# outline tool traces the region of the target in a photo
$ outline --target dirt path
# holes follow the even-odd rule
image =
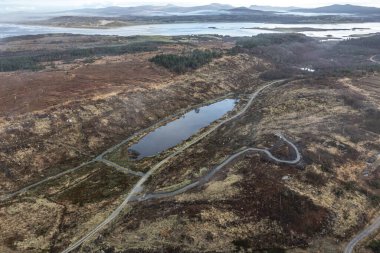
[[[100,160],[100,161],[109,166],[114,168],[119,171],[128,174],[132,174],[136,176],[140,176],[140,177],[144,176],[144,173],[140,172],[137,172],[121,166],[115,163],[105,159]]]
[[[141,172],[137,172],[130,170],[112,162],[102,158],[96,157],[96,158],[91,160],[71,169],[65,171],[61,173],[46,178],[42,180],[23,188],[15,192],[7,194],[0,196],[0,201],[5,201],[14,197],[21,194],[28,192],[29,190],[49,181],[53,180],[73,172],[90,164],[97,162],[101,162],[107,165],[108,166],[112,167],[121,172],[126,173],[132,174],[136,176],[141,176],[145,175]]]
[[[130,170],[119,165],[113,163],[103,158],[108,154],[116,150],[120,147],[129,142],[137,136],[151,129],[155,129],[163,123],[168,121],[184,113],[180,112],[173,115],[168,116],[152,125],[135,133],[126,139],[115,145],[109,148],[99,155],[91,160],[87,162],[81,164],[71,169],[62,172],[52,176],[48,177],[30,185],[24,187],[14,192],[6,194],[0,196],[0,201],[5,201],[12,198],[16,196],[27,192],[32,189],[37,187],[42,184],[52,180],[56,179],[80,169],[90,164],[97,162],[101,162],[118,170],[123,172],[128,173],[139,176],[143,176],[143,173]],[[216,101],[214,99],[208,102],[212,101]],[[221,97],[225,98],[226,96]]]
[[[206,184],[216,173],[222,169],[231,162],[242,155],[248,153],[253,152],[257,152],[264,153],[269,159],[274,161],[278,163],[281,163],[293,165],[298,163],[301,159],[301,155],[299,151],[295,145],[285,137],[281,134],[276,134],[279,138],[285,141],[288,145],[292,147],[296,154],[296,157],[292,160],[287,160],[279,159],[275,157],[266,149],[252,148],[248,148],[230,156],[222,163],[214,168],[211,172],[199,180],[195,182],[185,186],[177,190],[168,192],[163,192],[148,194],[138,198],[137,196],[134,200],[140,201],[144,201],[152,199],[156,199],[176,196],[194,188]]]
[[[355,236],[347,245],[344,250],[344,253],[350,253],[354,252],[354,249],[357,244],[369,236],[380,228],[380,216],[378,216],[370,226],[366,228]],[[368,59],[374,63],[380,64],[380,61],[377,61],[375,58],[379,55],[374,55]]]
[[[364,239],[369,236],[380,228],[380,217],[377,217],[374,221],[370,226],[366,228],[358,234],[349,242],[344,250],[344,253],[350,253],[354,252],[354,249],[357,244]]]
[[[374,55],[368,59],[370,60],[370,61],[374,63],[380,64],[380,61],[377,61],[375,58],[379,55]]]
[[[73,172],[77,170],[90,164],[96,162],[93,160],[91,160],[71,169],[65,171],[61,173],[57,174],[53,176],[48,177],[42,180],[30,185],[23,188],[15,192],[7,194],[0,196],[0,201],[5,201],[14,197],[21,194],[25,193],[31,189],[36,187],[42,184],[51,180],[53,180],[65,175]]]
[[[239,117],[245,113],[249,108],[257,96],[265,89],[273,85],[285,81],[283,80],[277,80],[269,83],[260,88],[255,92],[251,96],[248,102],[244,108],[239,112],[233,116],[215,125],[206,131],[189,142],[185,144],[166,158],[161,161],[152,167],[136,184],[126,197],[124,201],[101,223],[83,237],[63,251],[61,253],[67,253],[73,251],[103,228],[119,215],[129,202],[133,199],[135,195],[141,192],[143,188],[143,184],[148,180],[151,175],[174,157],[181,153],[191,146],[197,143],[212,133],[223,125]]]

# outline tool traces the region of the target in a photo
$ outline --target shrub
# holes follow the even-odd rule
[[[350,191],[352,192],[358,190],[358,188],[355,181],[347,181],[349,182],[345,182],[343,183],[343,187],[346,191]]]
[[[307,171],[305,174],[306,182],[310,183],[310,184],[318,186],[322,186],[326,185],[327,181],[327,179],[322,175],[311,171]]]
[[[337,187],[333,189],[333,192],[335,196],[339,198],[340,197],[344,194],[344,190],[341,188]]]
[[[380,189],[380,180],[378,179],[375,179],[368,181],[369,186],[370,186],[376,189]]]
[[[376,207],[379,206],[380,202],[380,196],[374,195],[370,195],[369,198],[372,205]]]
[[[371,249],[374,253],[380,253],[380,240],[373,240],[368,244],[367,248]]]
[[[367,112],[367,116],[366,118],[365,125],[366,129],[375,133],[380,134],[380,111],[376,110],[371,110]]]

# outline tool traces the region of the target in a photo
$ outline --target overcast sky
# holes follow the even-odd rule
[[[170,3],[183,6],[196,5],[202,5],[215,2],[237,6],[262,5],[283,6],[314,7],[333,4],[351,4],[373,6],[380,7],[380,0],[317,0],[319,1],[311,0],[255,0],[251,1],[243,0],[167,0],[139,0],[141,1],[133,0],[0,0],[0,12],[23,11],[40,11],[53,10],[72,9],[86,7],[124,6],[132,6],[144,4],[164,5],[165,4]]]

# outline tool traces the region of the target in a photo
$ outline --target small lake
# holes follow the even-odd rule
[[[136,154],[136,159],[139,160],[148,157],[154,156],[177,145],[190,137],[196,133],[201,129],[209,125],[213,122],[219,119],[234,108],[237,102],[237,99],[225,99],[221,101],[195,109],[183,115],[179,118],[167,124],[156,129],[140,139],[140,141],[129,148],[129,151]]]
[[[114,35],[123,36],[146,35],[161,35],[165,36],[186,35],[216,34],[234,36],[251,36],[263,33],[273,33],[274,31],[262,29],[285,28],[296,28],[305,27],[317,29],[345,29],[338,31],[305,31],[301,33],[315,37],[324,37],[328,38],[332,36],[336,38],[346,38],[353,35],[357,36],[372,33],[380,32],[380,23],[354,23],[318,24],[284,24],[262,23],[246,23],[242,22],[230,23],[222,23],[214,22],[212,23],[189,23],[163,24],[141,25],[107,29],[93,29],[71,28],[64,28],[41,26],[34,26],[14,24],[8,24],[0,23],[0,38],[24,35],[29,35],[53,33],[68,33],[90,35]],[[254,28],[252,29],[243,29],[245,28]]]

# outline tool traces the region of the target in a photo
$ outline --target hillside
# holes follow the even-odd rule
[[[345,5],[341,5],[335,4],[337,5],[333,5],[322,7],[317,8],[301,9],[293,9],[292,11],[296,12],[315,13],[338,13],[359,14],[380,14],[380,8],[370,7],[351,5],[347,4]]]
[[[0,134],[0,252],[82,252],[132,253],[179,252],[277,252],[281,253],[320,252],[340,252],[374,218],[379,217],[380,199],[380,77],[378,59],[378,36],[343,42],[325,43],[303,35],[287,34],[268,34],[242,38],[215,36],[136,36],[132,37],[56,34],[12,37],[1,42],[0,67]],[[172,124],[191,115],[213,117],[208,108],[227,100],[234,101],[232,109],[182,142],[137,160],[130,149],[161,129],[167,129],[168,139],[175,138],[192,124],[185,125],[181,131],[173,131]],[[37,71],[24,67],[29,63],[36,63]],[[162,143],[153,138],[154,145]]]
[[[228,10],[230,14],[241,14],[246,15],[259,14],[263,14],[268,12],[264,11],[256,10],[244,7],[240,7],[231,9]]]
[[[218,13],[221,11],[233,8],[231,5],[217,4],[216,3],[207,5],[186,7],[178,6],[170,4],[163,6],[146,5],[130,7],[111,6],[111,7],[93,9],[91,8],[84,9],[74,10],[75,13],[88,14],[102,15],[119,16],[125,15],[132,16],[139,16],[172,15],[179,14],[184,15],[188,14],[201,13],[199,14],[205,13],[209,14],[214,12]]]
[[[298,9],[298,8],[293,6],[289,7],[285,7],[271,6],[254,5],[252,5],[248,8],[255,10],[266,11],[276,11],[281,12],[286,11],[290,11],[294,9]]]

